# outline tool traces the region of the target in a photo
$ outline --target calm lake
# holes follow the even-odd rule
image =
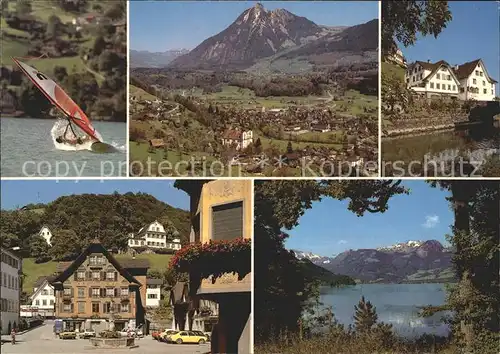
[[[1,172],[3,177],[49,177],[126,176],[126,147],[127,127],[126,123],[93,121],[94,128],[102,135],[104,142],[117,147],[117,152],[105,154],[95,153],[89,150],[67,151],[56,148],[52,131],[56,122],[54,119],[6,118],[1,117]]]
[[[446,297],[446,292],[444,284],[359,284],[359,285],[342,288],[336,288],[322,287],[320,299],[324,306],[331,306],[336,319],[342,324],[346,325],[353,324],[354,307],[363,296],[375,306],[378,316],[378,320],[393,325],[394,332],[406,338],[414,338],[426,333],[444,336],[449,332],[448,326],[440,321],[445,313],[438,313],[428,318],[422,318],[418,316],[419,306],[434,305],[443,305]]]
[[[499,129],[489,128],[478,126],[473,129],[441,132],[406,137],[382,139],[382,157],[383,161],[388,162],[403,161],[407,170],[408,163],[412,161],[424,161],[424,157],[428,161],[435,161],[439,163],[442,161],[452,161],[455,157],[464,155],[469,157],[473,161],[483,162],[486,157],[495,154],[499,155],[500,137]],[[385,175],[389,176],[393,175],[390,168],[385,168]],[[396,171],[394,175],[398,175]]]

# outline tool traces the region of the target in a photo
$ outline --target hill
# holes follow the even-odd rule
[[[127,249],[127,237],[129,233],[136,232],[142,227],[151,222],[157,220],[166,226],[170,231],[179,233],[182,243],[188,242],[190,227],[189,213],[162,202],[151,195],[143,193],[129,193],[123,194],[115,193],[111,195],[84,194],[60,197],[54,201],[43,206],[37,205],[36,211],[25,210],[1,211],[2,223],[0,227],[3,244],[7,247],[19,246],[23,251],[25,257],[36,256],[42,246],[35,236],[43,225],[47,225],[53,232],[53,246],[49,253],[54,259],[63,259],[70,258],[81,251],[90,241],[97,237],[107,249],[122,250]]]
[[[309,260],[304,259],[300,261],[304,273],[308,278],[317,280],[323,285],[333,286],[352,285],[356,284],[353,278],[343,275],[335,274],[328,270],[320,266],[316,265]]]
[[[190,51],[186,49],[181,49],[177,50],[170,50],[163,52],[155,52],[131,50],[129,50],[130,60],[130,67],[133,68],[141,67],[146,68],[160,68],[165,67],[175,59],[180,56],[188,53]]]
[[[377,60],[378,34],[378,21],[374,20],[365,24],[349,27],[329,27],[317,24],[304,17],[298,16],[284,9],[266,10],[260,3],[244,11],[234,22],[221,32],[207,39],[187,54],[178,57],[168,66],[177,69],[201,69],[242,70],[254,66],[260,70],[276,61],[286,61],[278,66],[284,69],[303,60],[305,66],[315,64],[333,64],[345,57],[349,58],[346,63],[352,64],[367,61],[371,62]],[[255,65],[262,60],[266,65]]]
[[[444,247],[439,241],[432,240],[418,242],[414,241],[376,249],[359,249],[346,251],[334,257],[324,257],[302,252],[295,253],[302,259],[308,259],[315,264],[335,273],[347,275],[368,283],[407,283],[440,282],[454,281],[454,274],[451,261],[452,257],[452,250]]]

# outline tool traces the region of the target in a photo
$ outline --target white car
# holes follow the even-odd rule
[[[79,333],[79,338],[86,339],[93,337],[96,337],[96,333],[95,331],[90,329],[87,329],[83,332]]]

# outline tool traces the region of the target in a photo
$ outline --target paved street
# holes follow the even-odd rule
[[[199,345],[190,345],[186,344],[180,345],[162,343],[152,339],[151,336],[136,340],[137,348],[131,349],[111,350],[95,349],[91,347],[89,341],[84,339],[70,340],[62,340],[54,337],[52,331],[53,325],[53,321],[48,321],[43,325],[22,335],[16,336],[16,345],[10,344],[10,336],[2,336],[2,341],[8,340],[9,342],[2,345],[0,350],[2,354],[16,353],[21,354],[63,354],[75,354],[90,353],[94,354],[129,353],[150,353],[155,354],[157,353],[202,354],[210,352],[209,344]]]

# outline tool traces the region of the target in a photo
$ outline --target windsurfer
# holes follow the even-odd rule
[[[56,138],[56,142],[59,143],[64,143],[72,145],[81,145],[85,143],[90,140],[90,137],[84,135],[80,137],[79,138],[73,129],[73,128],[69,119],[68,118],[68,123],[64,132],[64,134]],[[68,136],[67,135],[69,131],[70,129],[73,136],[77,138],[72,138]]]

